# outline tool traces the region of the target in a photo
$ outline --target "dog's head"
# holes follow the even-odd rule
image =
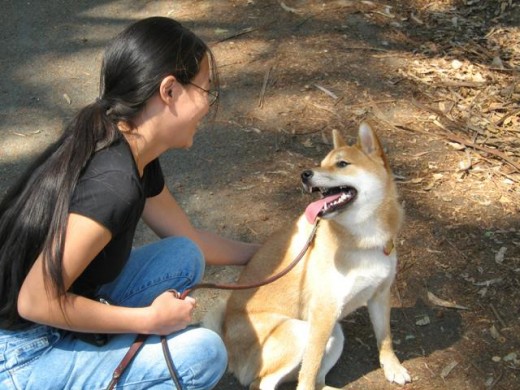
[[[388,192],[393,192],[393,183],[391,171],[386,157],[378,137],[368,124],[362,123],[359,128],[357,145],[351,146],[347,145],[337,130],[333,130],[333,149],[323,160],[319,168],[306,170],[300,175],[304,189],[309,192],[320,192],[323,198],[308,205],[306,212],[307,219],[312,222],[319,216],[326,219],[336,218],[348,210],[353,209],[352,213],[359,222],[359,217],[369,217],[383,202],[386,195],[394,196]]]

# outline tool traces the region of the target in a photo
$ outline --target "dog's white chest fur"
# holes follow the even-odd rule
[[[338,306],[342,308],[340,318],[342,318],[358,308],[365,305],[371,298],[383,288],[388,287],[393,281],[396,268],[396,259],[395,252],[387,256],[381,249],[372,249],[352,252],[348,254],[348,259],[347,264],[344,269],[339,267],[334,269],[331,276],[333,278],[331,285],[336,286],[337,290],[335,293],[338,300]]]

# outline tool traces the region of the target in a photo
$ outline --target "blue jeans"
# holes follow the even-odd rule
[[[21,331],[0,330],[0,389],[105,389],[109,383],[114,370],[120,362],[135,338],[134,334],[113,335],[106,345],[99,347],[81,341],[68,332],[41,325],[34,325]],[[204,268],[204,259],[198,247],[186,238],[168,238],[133,250],[127,265],[115,281],[100,288],[99,293],[109,298],[114,304],[130,307],[148,306],[156,296],[168,289],[184,290],[191,287],[202,279]],[[204,390],[213,388],[224,373],[227,365],[227,354],[223,343],[219,336],[208,329],[191,326],[167,337],[170,352],[183,389]],[[159,336],[150,336],[125,371],[118,383],[117,388],[132,389],[173,389],[174,385],[165,362]]]

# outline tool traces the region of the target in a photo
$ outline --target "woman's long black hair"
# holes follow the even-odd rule
[[[187,84],[198,74],[203,57],[209,54],[213,81],[218,88],[218,76],[212,53],[205,43],[190,31],[174,20],[162,17],[154,17],[139,21],[131,25],[109,43],[104,54],[100,82],[100,97],[93,103],[84,107],[66,127],[61,137],[33,162],[19,180],[8,192],[0,204],[0,329],[16,329],[28,324],[17,313],[17,298],[25,277],[39,255],[43,253],[44,269],[50,287],[60,295],[66,294],[62,273],[62,260],[70,200],[79,177],[93,154],[124,137],[116,125],[122,121],[133,127],[132,121],[140,112],[150,97],[156,94],[164,77],[172,74],[181,84]]]

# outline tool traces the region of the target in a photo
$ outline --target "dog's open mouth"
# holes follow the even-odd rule
[[[343,186],[345,187],[321,188],[312,188],[311,192],[319,191],[322,195],[322,199],[313,202],[307,206],[305,213],[307,220],[313,224],[318,216],[322,217],[340,210],[350,203],[357,195],[357,191],[353,187]]]

